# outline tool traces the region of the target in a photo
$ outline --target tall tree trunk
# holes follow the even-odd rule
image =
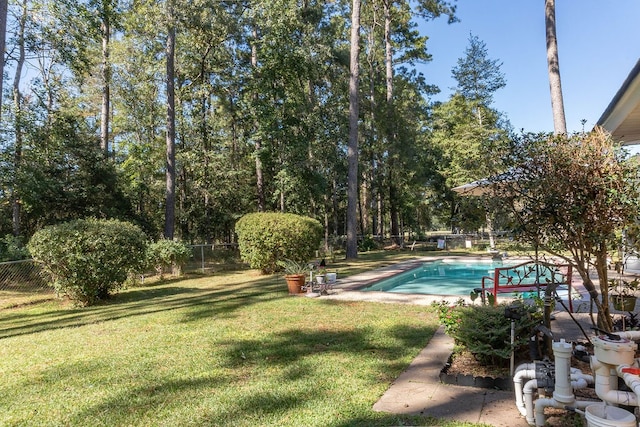
[[[256,134],[255,141],[255,159],[256,181],[258,212],[264,212],[266,208],[264,189],[264,182],[263,167],[261,157],[262,140],[258,132],[258,128],[259,124],[256,118],[255,125],[255,130]],[[254,27],[252,31],[253,41],[251,45],[251,64],[255,74],[257,71],[258,64],[257,53],[257,41],[258,33],[256,28]],[[256,92],[254,95],[254,100],[257,105],[258,95]]]
[[[377,175],[377,166],[375,161],[376,155],[376,146],[378,139],[377,130],[375,124],[377,120],[378,107],[376,97],[376,77],[377,73],[375,56],[376,54],[376,33],[373,29],[376,27],[377,17],[377,5],[374,1],[373,8],[373,16],[372,30],[367,33],[367,60],[369,72],[368,99],[369,97],[369,127],[367,135],[365,138],[368,148],[367,157],[368,169],[366,173],[362,173],[362,183],[361,187],[362,207],[364,210],[361,215],[363,219],[362,234],[375,234],[376,227],[374,218],[375,214],[374,204],[376,187],[374,183]]]
[[[495,235],[493,223],[493,218],[491,212],[488,210],[486,210],[485,213],[486,222],[488,234],[489,239],[490,249],[495,249]]]
[[[377,225],[377,229],[375,234],[379,236],[381,240],[384,236],[385,231],[384,220],[384,206],[383,195],[381,191],[378,191],[376,195],[376,203],[377,219],[376,217]],[[382,185],[378,186],[382,188]]]
[[[165,222],[164,237],[167,239],[173,239],[174,235],[175,225],[176,184],[175,145],[175,71],[174,65],[175,51],[175,39],[176,33],[173,10],[173,5],[170,0],[167,5],[168,28],[166,44],[166,90],[167,94],[166,139],[166,183]]]
[[[390,4],[391,0],[384,0],[384,17],[385,21],[384,28],[385,52],[385,61],[386,71],[385,75],[386,85],[386,99],[388,106],[391,106],[393,99],[393,50],[391,40],[391,6]],[[391,111],[388,110],[387,114],[391,115]]]
[[[554,129],[554,134],[566,134],[567,131],[560,74],[557,40],[556,29],[555,6],[555,0],[545,0],[545,17],[546,39],[548,69]]]
[[[359,39],[360,35],[360,8],[361,4],[360,0],[352,0],[351,33],[350,58],[349,101],[349,136],[347,156],[348,160],[347,216],[347,236],[346,259],[353,259],[357,258],[357,215],[358,193],[358,129],[359,107],[359,57],[360,43]]]
[[[396,137],[395,127],[393,97],[393,49],[391,39],[391,0],[384,0],[384,13],[385,23],[384,28],[385,50],[386,78],[387,127],[387,139],[389,154],[389,167],[388,171],[390,220],[392,242],[400,246],[403,246],[403,239],[400,235],[399,221],[398,192],[395,177],[395,164],[394,166]]]
[[[395,180],[392,163],[390,164],[389,177],[389,207],[391,234],[391,238],[392,242],[399,246],[404,246],[404,236],[400,234],[399,218],[398,199],[399,197],[397,187],[394,182]]]
[[[203,95],[200,100],[201,104],[201,129],[203,165],[203,186],[205,189],[203,199],[203,208],[204,224],[203,231],[206,244],[212,243],[211,222],[212,217],[211,212],[210,193],[208,190],[211,185],[209,172],[210,164],[209,157],[210,159],[211,145],[208,131],[207,120],[209,112],[209,103],[207,102],[209,98],[207,95]],[[201,63],[201,70],[202,86],[206,85],[206,75],[205,55]]]
[[[102,84],[101,128],[100,139],[101,148],[106,158],[109,156],[109,125],[110,103],[110,92],[111,72],[109,59],[110,25],[110,0],[103,0],[102,14],[103,14],[101,25],[102,41],[102,68],[101,72]]]
[[[18,186],[18,178],[20,171],[22,160],[23,132],[23,128],[22,123],[23,119],[22,102],[22,96],[20,90],[21,76],[25,61],[25,30],[27,19],[27,0],[23,0],[18,32],[17,42],[18,46],[18,60],[16,66],[13,84],[13,97],[15,120],[14,125],[15,141],[13,165],[14,166],[13,183],[11,192],[12,216],[12,222],[13,232],[15,236],[21,235],[21,209],[20,196]]]
[[[324,196],[324,210],[323,214],[324,220],[324,247],[325,253],[329,253],[331,247],[329,238],[330,228],[330,221],[329,210],[328,208],[330,204],[329,196],[326,193]]]
[[[331,183],[332,191],[332,196],[333,218],[333,233],[336,237],[339,233],[340,220],[339,211],[338,190],[337,192],[338,185],[334,176]]]
[[[2,94],[3,87],[4,57],[5,48],[6,40],[6,30],[8,7],[8,0],[0,0],[0,61],[0,95]],[[0,98],[0,112],[1,114],[2,100],[2,95]]]

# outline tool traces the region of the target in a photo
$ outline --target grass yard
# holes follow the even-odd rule
[[[259,276],[255,271],[233,271],[134,288],[122,292],[107,303],[93,307],[78,309],[56,300],[0,310],[0,426],[373,426],[418,425],[459,426],[466,424],[373,412],[372,405],[425,345],[437,327],[437,318],[428,307],[335,301],[288,296],[284,280],[278,276]],[[351,265],[342,264],[340,272],[384,264],[391,256],[373,256],[369,260],[365,256]]]

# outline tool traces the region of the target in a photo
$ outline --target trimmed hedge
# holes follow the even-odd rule
[[[132,224],[116,220],[91,219],[76,220],[44,228],[36,232],[27,245],[34,259],[42,263],[53,279],[53,285],[58,294],[66,295],[76,303],[85,306],[107,298],[115,291],[121,288],[130,273],[140,271],[144,267],[147,238],[140,228]]]
[[[323,233],[323,226],[316,220],[308,217],[287,213],[252,213],[244,216],[237,221],[235,229],[238,239],[239,250],[243,261],[247,262],[252,268],[259,269],[265,274],[271,274],[281,269],[277,262],[287,259],[299,262],[308,262],[319,248]]]

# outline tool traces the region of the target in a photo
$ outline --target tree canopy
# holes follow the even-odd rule
[[[351,10],[351,1],[257,1],[179,0],[126,2],[121,0],[26,0],[9,4],[6,74],[16,87],[15,94],[4,93],[0,166],[2,178],[0,235],[13,233],[29,236],[45,225],[91,215],[132,220],[154,237],[159,238],[175,223],[175,237],[194,242],[232,239],[235,221],[246,213],[258,210],[302,213],[318,219],[325,227],[325,237],[346,235],[347,189],[347,162]],[[417,20],[445,19],[455,23],[455,6],[444,0],[411,2],[377,0],[363,4],[360,13],[360,72],[358,124],[358,172],[355,178],[357,235],[382,235],[410,230],[419,233],[431,220],[416,221],[416,212],[426,211],[425,187],[438,172],[428,168],[432,158],[428,95],[437,90],[414,66],[432,59],[426,35],[417,31]],[[172,68],[168,66],[172,56],[167,47],[175,46]]]
[[[514,229],[517,236],[556,256],[566,260],[576,267],[591,298],[598,308],[598,323],[601,328],[611,330],[611,317],[609,313],[609,298],[608,257],[621,242],[617,233],[637,219],[640,198],[638,169],[636,164],[626,160],[626,154],[604,130],[598,128],[591,132],[572,135],[526,135],[514,140],[507,155],[503,157],[502,167],[505,172],[492,178],[492,196],[496,209],[510,208],[514,219]],[[594,283],[590,273],[594,269],[598,275],[598,284]]]

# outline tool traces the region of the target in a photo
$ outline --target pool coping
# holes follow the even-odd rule
[[[388,303],[404,303],[426,305],[445,300],[462,300],[469,304],[474,303],[468,295],[426,294],[397,293],[385,291],[363,291],[362,289],[367,286],[418,267],[426,262],[449,260],[491,260],[491,255],[466,256],[462,255],[443,255],[436,257],[427,256],[400,262],[366,272],[338,279],[329,295],[323,295],[323,298],[339,300],[383,302]],[[580,295],[579,299],[574,301],[574,310],[580,305],[588,303],[588,295],[581,280],[575,274],[572,286],[575,295]],[[530,261],[530,257],[506,257],[502,260],[516,263]],[[508,301],[514,298],[500,297],[500,301]]]
[[[488,256],[443,255],[436,257],[426,256],[407,261],[403,261],[387,266],[343,278],[339,278],[328,295],[324,295],[323,298],[338,300],[361,301],[392,303],[402,303],[422,305],[429,305],[435,302],[453,298],[465,300],[468,304],[472,302],[469,296],[455,295],[448,295],[397,293],[382,291],[362,291],[363,288],[382,280],[418,267],[426,262],[431,262],[447,260],[489,260]]]
[[[452,260],[491,261],[490,257],[482,256],[446,255],[435,258],[431,257],[422,257],[408,261],[404,261],[388,266],[383,267],[367,272],[361,273],[338,280],[334,286],[334,288],[351,291],[361,290],[368,286],[405,272],[419,267],[427,262],[448,261]],[[519,262],[525,259],[515,258],[508,258],[515,262]],[[370,293],[376,291],[366,291]]]

